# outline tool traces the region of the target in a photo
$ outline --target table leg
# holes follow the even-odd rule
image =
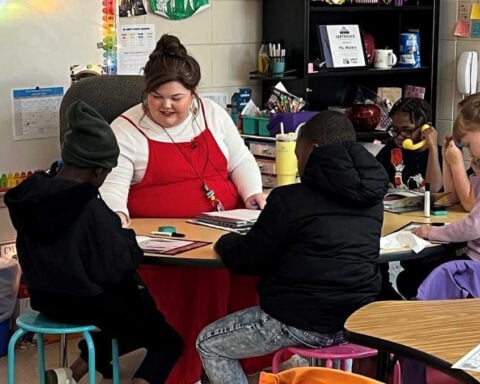
[[[387,351],[378,350],[377,361],[376,379],[378,380],[386,383],[388,379],[389,361],[390,357],[388,356],[390,355]]]

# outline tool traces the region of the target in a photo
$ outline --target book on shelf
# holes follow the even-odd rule
[[[424,190],[417,190],[395,189],[393,188],[388,190],[383,200],[384,208],[387,211],[397,213],[417,210],[419,209],[423,209],[424,199]],[[441,193],[431,193],[431,200],[433,204],[443,204],[443,198],[447,196],[450,192],[445,192]]]

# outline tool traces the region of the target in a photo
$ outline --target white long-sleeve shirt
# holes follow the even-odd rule
[[[452,242],[460,242],[467,241],[467,249],[466,253],[471,259],[480,261],[480,176],[476,175],[470,178],[474,192],[475,200],[475,204],[472,210],[465,219],[440,227],[433,226],[429,232],[428,239],[432,240]]]
[[[128,216],[127,202],[130,186],[140,182],[144,176],[148,161],[149,155],[147,139],[126,119],[119,117],[110,123],[120,148],[120,153],[117,165],[108,176],[100,189],[102,197],[110,208],[115,211],[124,213]],[[244,201],[250,196],[262,192],[262,185],[260,172],[253,156],[244,143],[228,113],[219,105],[208,99],[202,99],[205,111],[205,116],[209,129],[227,160],[227,170],[241,197]],[[167,128],[168,132],[145,115],[140,103],[123,113],[139,127],[149,139],[160,142],[171,143],[173,138],[175,143],[188,142],[205,130],[204,118],[200,107],[196,118],[191,112],[183,122],[176,126]],[[174,164],[166,164],[166,166],[174,166]]]

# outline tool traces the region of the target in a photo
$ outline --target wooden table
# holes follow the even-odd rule
[[[371,347],[389,353],[397,353],[406,357],[421,361],[428,365],[440,370],[464,383],[478,383],[480,379],[480,372],[451,369],[451,365],[480,343],[480,328],[478,324],[480,317],[480,299],[463,299],[459,300],[415,301],[383,301],[370,303],[356,311],[346,320],[347,339],[352,342]]]
[[[223,268],[223,264],[213,249],[213,243],[223,234],[228,232],[194,224],[187,223],[185,219],[171,219],[152,218],[148,219],[132,219],[132,228],[136,231],[137,235],[148,235],[151,231],[156,230],[159,226],[170,225],[176,226],[177,232],[186,234],[186,239],[207,241],[212,242],[212,244],[173,256],[163,255],[146,254],[144,264],[171,265],[179,265],[209,268]],[[447,216],[433,216],[428,219],[423,216],[423,212],[418,211],[409,213],[396,214],[385,212],[382,230],[382,235],[388,234],[412,221],[419,222],[452,222],[462,219],[467,215],[459,208],[450,208]],[[426,257],[442,252],[446,252],[458,248],[458,243],[438,246],[430,247],[418,254],[410,250],[406,249],[381,250],[379,262],[384,262]]]

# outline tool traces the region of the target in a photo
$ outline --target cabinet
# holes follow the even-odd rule
[[[262,182],[262,186],[265,188],[274,188],[277,184],[275,165],[275,138],[271,137],[241,134],[244,140],[251,153],[253,154],[261,172]]]
[[[439,0],[416,0],[415,5],[410,5],[413,0],[408,0],[408,5],[400,6],[374,4],[364,5],[326,5],[322,2],[311,0],[263,0],[263,42],[281,42],[286,49],[286,61],[287,69],[296,69],[294,73],[284,78],[262,78],[262,98],[265,102],[270,93],[271,87],[280,79],[289,91],[303,97],[308,101],[310,110],[321,110],[331,106],[352,106],[358,85],[366,87],[374,91],[379,87],[398,87],[403,89],[406,84],[426,87],[425,98],[431,105],[435,114],[436,95],[439,5]],[[375,48],[392,48],[398,57],[399,45],[399,35],[411,29],[419,30],[420,36],[421,68],[394,68],[387,70],[369,69],[321,69],[316,73],[307,73],[307,64],[322,56],[316,27],[323,24],[358,24],[361,30],[371,34],[375,39]]]

